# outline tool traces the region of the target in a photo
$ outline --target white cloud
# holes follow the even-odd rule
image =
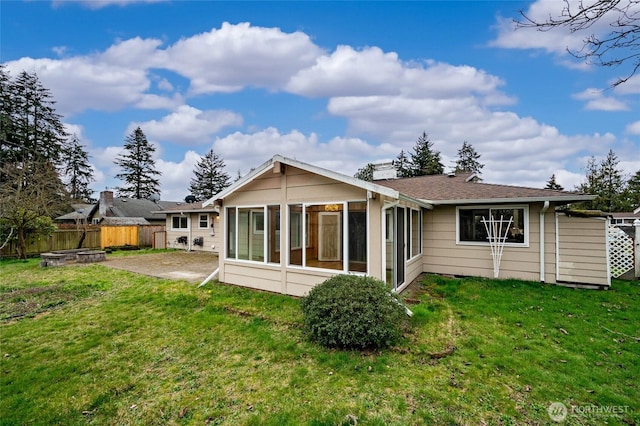
[[[604,91],[592,88],[589,88],[572,96],[576,99],[589,101],[585,104],[585,109],[589,110],[612,111],[623,111],[630,110],[626,103],[618,99],[604,95]]]
[[[510,18],[498,18],[495,28],[498,32],[497,38],[490,44],[496,47],[520,49],[541,49],[559,56],[567,55],[567,50],[576,51],[583,46],[585,36],[592,34],[601,34],[610,31],[611,18],[605,17],[589,27],[588,34],[581,32],[571,32],[569,28],[562,26],[546,31],[540,31],[535,28],[516,28],[515,22]],[[557,18],[562,14],[565,2],[554,0],[538,0],[531,4],[524,14],[534,22],[546,22],[550,17]],[[576,0],[568,0],[573,12],[580,6]],[[585,5],[595,0],[584,0]],[[524,18],[519,21],[526,22]]]
[[[413,63],[402,63],[395,52],[386,53],[377,47],[369,47],[358,51],[348,46],[339,46],[333,53],[318,58],[316,64],[299,72],[291,78],[286,87],[290,92],[307,96],[326,97],[389,96],[402,96],[412,98],[446,98],[481,94],[489,96],[491,104],[512,104],[512,100],[497,90],[503,83],[500,79],[470,66],[454,66],[429,60],[425,66]]]
[[[131,5],[139,3],[152,3],[165,2],[170,0],[53,0],[52,4],[54,8],[69,4],[76,3],[81,4],[85,7],[92,9],[99,9],[104,8],[110,6],[118,6],[122,7]]]
[[[626,133],[634,135],[640,135],[640,120],[629,124],[626,128]]]
[[[252,27],[248,22],[235,25],[224,22],[220,29],[213,29],[209,32],[182,39],[171,46],[165,51],[166,55],[164,66],[181,74],[191,80],[191,91],[196,94],[222,92],[234,92],[248,86],[272,89],[278,89],[297,71],[311,65],[322,52],[311,40],[308,35],[301,32],[285,33],[277,28]]]
[[[216,110],[202,111],[196,108],[186,105],[180,105],[175,111],[159,120],[152,120],[145,122],[141,122],[131,123],[128,127],[127,134],[139,127],[141,127],[148,138],[157,140],[168,141],[181,144],[200,144],[211,142],[211,135],[226,127],[241,125],[243,120],[241,116],[230,111]]]

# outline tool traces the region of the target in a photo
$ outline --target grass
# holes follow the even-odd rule
[[[640,287],[637,282],[615,281],[610,291],[577,290],[529,282],[426,277],[415,298],[413,327],[400,346],[377,352],[348,352],[323,349],[309,342],[302,332],[298,299],[213,283],[200,288],[186,282],[156,279],[95,265],[39,269],[37,260],[0,262],[0,424],[164,424],[284,425],[529,424],[551,424],[547,409],[554,400],[568,405],[570,412],[566,424],[640,424]]]

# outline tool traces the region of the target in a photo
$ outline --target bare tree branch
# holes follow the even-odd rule
[[[609,30],[605,36],[600,36],[594,33],[586,35],[583,41],[583,46],[576,50],[566,49],[571,55],[588,63],[604,67],[615,67],[625,64],[630,64],[630,71],[626,72],[626,76],[619,78],[613,83],[613,88],[626,82],[640,70],[640,0],[597,0],[593,2],[563,0],[564,5],[558,17],[550,15],[545,21],[539,21],[527,15],[523,10],[519,11],[522,19],[515,21],[516,29],[523,28],[534,28],[540,31],[548,31],[558,28],[567,28],[572,34],[592,30],[594,25],[599,22],[608,24]]]

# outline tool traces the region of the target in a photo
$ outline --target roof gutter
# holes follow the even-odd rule
[[[564,196],[542,197],[523,197],[501,198],[471,199],[436,200],[431,200],[423,199],[424,202],[434,205],[452,205],[475,204],[502,204],[506,203],[515,204],[538,202],[557,202],[567,204],[582,201],[589,201],[594,200],[597,196],[584,194],[586,195]]]
[[[540,282],[545,282],[545,215],[550,205],[550,200],[545,200],[542,208],[540,212],[539,225],[540,238],[539,236],[540,244],[540,250],[539,248],[540,256]]]

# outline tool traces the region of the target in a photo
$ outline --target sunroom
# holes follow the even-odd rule
[[[397,289],[408,282],[414,272],[407,268],[408,262],[418,265],[422,246],[421,237],[422,209],[431,207],[421,201],[402,196],[394,190],[276,155],[250,174],[207,202],[219,206],[223,225],[224,239],[219,262],[219,279],[224,282],[288,294],[299,295],[305,294],[315,285],[336,274],[365,274],[387,281],[391,288]],[[422,268],[414,268],[418,274]]]

